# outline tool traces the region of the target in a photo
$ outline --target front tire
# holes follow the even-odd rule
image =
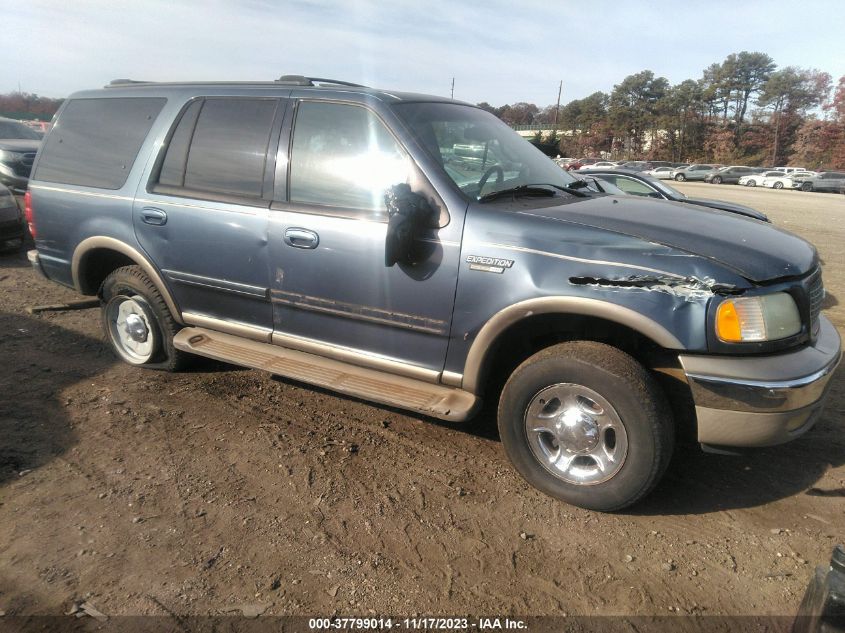
[[[117,357],[130,364],[148,368],[176,371],[184,367],[191,356],[173,347],[173,338],[180,328],[171,314],[160,292],[139,266],[127,266],[114,270],[104,281],[100,289],[102,325],[108,341]]]
[[[783,183],[778,181],[778,182],[773,183],[773,189],[783,189],[784,186]]]
[[[756,181],[754,180],[750,180],[746,182],[746,186],[749,187],[756,187]]]
[[[717,185],[722,183],[722,178],[718,176],[717,176],[713,178],[712,179],[712,183]]]
[[[801,187],[801,191],[805,192],[809,192],[812,191],[813,187],[812,188],[812,183],[806,182],[808,183],[802,183]]]
[[[686,180],[686,178],[684,174],[676,174],[674,178],[676,180],[674,181],[682,182]]]
[[[668,465],[674,442],[674,425],[665,397],[646,369],[630,356],[611,346],[596,342],[578,341],[552,346],[530,357],[515,370],[503,389],[498,410],[498,426],[504,450],[518,472],[532,485],[550,496],[587,509],[611,512],[632,505],[653,489]]]

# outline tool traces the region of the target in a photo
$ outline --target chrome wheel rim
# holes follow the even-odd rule
[[[111,299],[106,307],[106,315],[110,337],[115,348],[123,359],[132,364],[142,364],[148,362],[151,358],[155,349],[155,336],[150,317],[148,304],[140,297],[117,296]]]
[[[602,396],[588,387],[572,383],[561,383],[544,388],[532,398],[526,410],[524,423],[527,440],[533,456],[548,471],[557,478],[568,483],[579,485],[593,485],[609,480],[621,469],[628,452],[628,438],[624,424],[613,406]]]

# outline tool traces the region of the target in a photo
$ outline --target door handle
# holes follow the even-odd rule
[[[150,207],[144,207],[141,211],[142,221],[147,224],[159,226],[166,224],[167,218],[167,214],[161,209]]]
[[[319,243],[319,237],[317,233],[306,229],[298,228],[287,228],[284,234],[284,243],[295,248],[310,249],[315,249]]]

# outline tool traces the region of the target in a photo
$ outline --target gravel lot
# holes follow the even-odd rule
[[[845,539],[845,370],[837,372],[825,417],[810,434],[791,444],[735,457],[702,454],[696,447],[680,447],[663,483],[643,504],[625,514],[603,515],[568,507],[528,488],[507,464],[490,419],[451,425],[341,397],[251,371],[202,361],[188,374],[167,374],[137,370],[115,361],[102,339],[97,310],[27,315],[25,307],[76,298],[72,292],[35,277],[22,254],[0,255],[0,610],[6,614],[65,614],[75,601],[87,599],[105,614],[320,614],[772,614],[794,614],[814,565],[827,560],[834,544]],[[825,261],[828,314],[845,333],[845,240],[845,196],[685,183],[677,187],[690,195],[743,202],[768,213],[775,223],[814,241]]]

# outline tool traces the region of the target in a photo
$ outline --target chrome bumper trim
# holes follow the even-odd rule
[[[796,351],[769,357],[708,357],[680,356],[694,400],[698,427],[698,440],[704,444],[720,446],[766,446],[782,443],[798,437],[810,429],[821,416],[832,378],[842,358],[840,337],[835,327],[824,317],[820,317],[820,334],[815,345]]]
[[[769,357],[705,357],[681,356],[680,360],[685,371],[696,406],[717,409],[755,413],[785,412],[803,408],[811,405],[823,397],[829,382],[841,359],[841,342],[836,328],[824,317],[820,317],[820,333],[815,345],[796,351]]]

